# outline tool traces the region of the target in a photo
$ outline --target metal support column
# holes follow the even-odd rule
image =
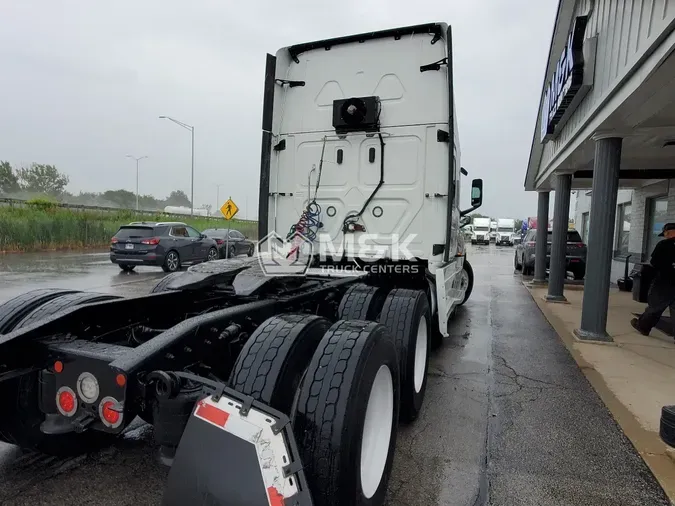
[[[550,192],[538,192],[537,232],[536,233],[535,260],[535,268],[533,284],[546,284],[546,264],[547,242],[547,235]]]
[[[606,330],[612,256],[621,159],[622,139],[615,137],[596,137],[595,154],[588,245],[587,263],[582,310],[581,328],[575,331],[578,338],[589,340],[612,341]]]
[[[564,295],[564,283],[566,276],[566,261],[567,233],[569,226],[569,211],[572,174],[561,174],[556,177],[554,210],[550,264],[550,268],[547,301],[556,302],[564,302],[567,300]]]

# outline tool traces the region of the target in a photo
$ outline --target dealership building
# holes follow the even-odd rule
[[[554,190],[554,214],[547,299],[552,302],[564,301],[565,259],[568,219],[556,220],[558,216],[569,216],[572,191],[576,192],[575,222],[588,246],[587,263],[581,323],[575,334],[581,339],[612,340],[606,331],[610,283],[621,275],[627,255],[634,264],[648,261],[663,224],[675,220],[675,0],[560,0],[549,55],[525,182],[525,190],[538,192],[538,223],[548,223],[549,193]],[[543,227],[538,230],[534,282],[546,282],[547,232]]]

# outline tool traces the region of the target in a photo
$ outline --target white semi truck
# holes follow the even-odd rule
[[[513,239],[512,237],[515,230],[515,219],[505,219],[499,218],[497,221],[497,226],[496,245],[506,245],[513,246]]]
[[[473,232],[471,242],[473,244],[490,244],[490,228],[491,222],[490,218],[476,217],[472,219],[473,228]]]
[[[424,402],[429,352],[448,332],[448,319],[471,295],[474,274],[467,259],[461,229],[468,213],[482,205],[482,180],[473,180],[470,209],[459,210],[461,168],[453,89],[451,29],[444,23],[432,23],[288,46],[267,57],[264,89],[259,210],[260,251],[254,258],[209,261],[163,277],[148,296],[129,297],[55,289],[29,292],[0,306],[0,399],[5,408],[0,416],[0,440],[49,454],[71,454],[108,444],[138,416],[155,426],[154,435],[162,462],[171,466],[162,505],[233,504],[323,506],[384,504],[400,424],[415,421]]]

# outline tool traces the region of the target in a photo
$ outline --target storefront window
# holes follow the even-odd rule
[[[620,204],[618,209],[617,240],[617,254],[626,256],[628,253],[628,247],[631,222],[631,203]]]
[[[647,247],[646,251],[647,257],[647,261],[650,257],[656,244],[663,238],[657,236],[661,233],[664,224],[668,221],[668,202],[667,197],[659,197],[657,198],[649,199],[649,217],[647,235]]]

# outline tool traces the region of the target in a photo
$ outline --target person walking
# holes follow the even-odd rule
[[[641,316],[631,320],[631,325],[643,335],[648,336],[651,330],[658,322],[666,308],[670,308],[671,323],[673,327],[673,333],[675,337],[675,223],[666,223],[660,236],[666,238],[657,244],[652,254],[650,263],[654,268],[656,273],[648,295],[648,306]]]

